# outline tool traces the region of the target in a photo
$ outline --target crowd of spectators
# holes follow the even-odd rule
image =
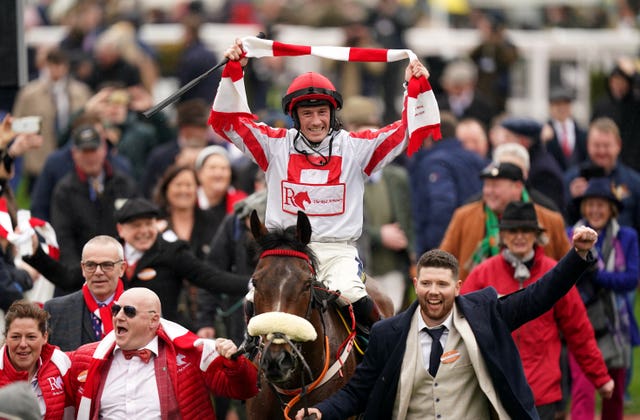
[[[153,91],[160,77],[176,76],[181,87],[216,63],[219,53],[205,46],[198,31],[205,22],[258,24],[270,33],[275,23],[344,27],[346,46],[407,48],[402,35],[409,27],[432,23],[437,12],[424,1],[268,1],[227,0],[214,7],[203,1],[179,1],[163,7],[110,0],[79,1],[30,1],[25,6],[26,25],[63,25],[69,30],[59,44],[39,46],[31,64],[35,78],[17,91],[14,103],[1,111],[14,117],[40,116],[39,144],[25,146],[24,134],[12,133],[6,117],[1,134],[0,187],[15,226],[15,198],[11,187],[20,185],[21,199],[34,216],[51,223],[56,232],[60,251],[59,264],[35,247],[32,255],[17,250],[1,237],[0,296],[20,299],[33,285],[20,265],[23,258],[57,286],[56,293],[82,302],[80,266],[84,245],[96,236],[107,235],[124,241],[124,258],[134,270],[121,276],[144,288],[151,275],[171,279],[158,291],[167,315],[208,339],[224,333],[240,344],[243,322],[242,291],[256,260],[246,222],[251,209],[264,209],[262,171],[211,129],[207,121],[220,78],[218,71],[181,98],[176,106],[146,119],[141,113],[153,106]],[[562,257],[569,247],[565,228],[585,224],[611,235],[640,229],[640,58],[620,57],[610,64],[603,96],[593,100],[588,124],[581,124],[571,112],[576,93],[560,85],[550,91],[548,119],[539,121],[524,115],[510,115],[507,104],[511,88],[510,71],[519,58],[518,48],[507,38],[505,28],[586,27],[638,26],[640,15],[636,2],[621,1],[610,14],[586,7],[548,6],[532,12],[538,17],[525,24],[503,10],[450,10],[450,25],[460,28],[478,28],[480,43],[466,56],[445,60],[431,69],[431,80],[441,113],[442,140],[425,139],[418,154],[398,157],[392,166],[373,176],[365,191],[364,234],[358,249],[370,274],[387,277],[397,312],[412,303],[411,272],[421,254],[439,246],[460,261],[461,279],[502,250],[498,222],[510,201],[533,202],[542,238],[535,257],[548,262]],[[403,65],[383,63],[345,63],[330,69],[346,105],[338,115],[347,129],[376,128],[399,118]],[[275,59],[253,60],[247,68],[247,92],[256,114],[273,127],[291,127],[292,121],[280,111],[279,94],[292,78],[283,61]],[[136,31],[144,23],[181,23],[184,31],[171,71],[161,64],[161,52],[143,42]],[[624,284],[600,284],[624,309],[633,308],[638,280],[637,242],[624,263],[601,257],[600,272],[635,270],[635,277]],[[583,205],[596,181],[607,186],[597,196],[615,204],[603,226],[595,226]],[[624,360],[608,366],[612,378],[623,383],[631,359],[627,350]],[[122,213],[123,203],[134,197],[147,197],[133,219]],[[212,285],[205,279],[224,272],[233,286]],[[152,254],[173,261],[159,266]],[[635,335],[624,344],[628,347],[640,344]],[[225,401],[216,401],[224,413]],[[4,311],[12,303],[2,300]],[[223,314],[221,322],[210,319]]]

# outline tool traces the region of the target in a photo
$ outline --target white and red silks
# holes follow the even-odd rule
[[[242,45],[247,57],[257,58],[266,57],[286,57],[310,55],[335,60],[357,62],[391,62],[407,59],[412,60],[417,58],[416,54],[408,49],[381,49],[327,46],[308,46],[287,44],[276,41],[263,39],[251,36],[242,38]],[[408,84],[405,104],[406,114],[406,122],[410,140],[407,150],[409,155],[417,151],[422,144],[423,139],[430,135],[435,141],[441,138],[439,109],[429,82],[425,77],[416,78],[412,77]],[[221,82],[221,88],[213,103],[213,113],[234,113],[247,114],[254,117],[249,107],[243,79],[243,71],[238,61],[229,61],[223,70]]]

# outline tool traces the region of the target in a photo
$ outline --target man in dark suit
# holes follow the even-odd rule
[[[45,302],[44,308],[51,316],[49,342],[60,347],[64,351],[74,350],[81,345],[102,339],[104,335],[112,330],[111,307],[123,291],[123,285],[120,279],[125,270],[123,247],[116,239],[108,236],[97,236],[87,242],[82,251],[81,271],[85,282],[81,290],[68,295],[51,299]]]
[[[573,94],[566,88],[557,87],[551,90],[549,97],[549,111],[550,117],[547,123],[548,128],[543,129],[542,140],[546,145],[547,150],[552,157],[557,161],[563,171],[574,165],[578,165],[587,159],[587,152],[586,143],[587,133],[578,123],[572,115],[572,102],[574,99]]]
[[[189,325],[190,320],[180,318],[178,314],[178,298],[185,279],[197,286],[205,289],[213,293],[246,294],[248,285],[249,277],[226,272],[198,259],[187,242],[179,240],[169,241],[158,235],[156,220],[160,210],[151,202],[142,198],[133,198],[127,200],[115,213],[117,231],[124,243],[124,259],[126,266],[123,276],[124,288],[145,287],[154,291],[160,298],[163,303],[163,318]],[[82,286],[84,280],[79,270],[69,269],[59,263],[34,246],[34,254],[23,259],[58,287],[70,290],[76,290]]]
[[[597,233],[588,227],[574,233],[572,249],[556,266],[537,282],[519,292],[499,298],[494,288],[487,288],[464,296],[459,296],[458,261],[450,254],[438,249],[426,252],[418,261],[418,277],[413,279],[418,300],[406,311],[395,317],[380,321],[373,326],[368,347],[363,360],[346,386],[310,410],[320,418],[340,419],[364,412],[364,419],[411,418],[502,418],[537,419],[533,395],[525,377],[518,351],[510,333],[526,322],[544,313],[571,288],[582,274],[596,262],[589,253],[597,239]],[[301,420],[305,412],[300,410],[295,419]]]
[[[530,164],[529,173],[527,179],[529,185],[551,199],[559,209],[563,209],[565,204],[563,181],[563,172],[559,165],[549,154],[541,140],[541,134],[543,125],[534,119],[526,117],[509,117],[501,122],[501,126],[506,129],[505,134],[506,142],[512,142],[521,144],[528,150],[530,158]]]

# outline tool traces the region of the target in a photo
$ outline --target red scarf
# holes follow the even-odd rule
[[[103,335],[107,334],[113,330],[113,326],[111,308],[113,304],[120,296],[124,290],[123,282],[119,278],[114,297],[109,304],[100,308],[98,304],[85,283],[82,288],[85,303],[90,312],[101,320],[102,323]]]

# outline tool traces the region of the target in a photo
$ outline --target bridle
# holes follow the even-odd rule
[[[277,397],[283,407],[284,418],[290,420],[289,412],[293,406],[306,397],[309,393],[325,384],[338,373],[342,376],[342,367],[351,352],[356,332],[353,308],[349,304],[349,309],[351,320],[351,329],[347,338],[338,348],[335,362],[329,367],[331,357],[329,336],[327,335],[324,314],[332,302],[341,298],[339,292],[331,291],[318,281],[313,262],[307,254],[303,252],[289,249],[273,249],[261,252],[260,259],[271,256],[282,256],[299,258],[307,262],[312,278],[311,296],[305,314],[305,318],[309,319],[313,310],[317,310],[321,319],[323,342],[323,367],[321,373],[307,385],[305,379],[307,374],[309,378],[313,378],[313,372],[300,349],[301,343],[293,341],[285,334],[278,332],[272,333],[272,337],[266,345],[262,343],[261,354],[265,353],[276,339],[279,343],[287,343],[292,350],[294,358],[299,360],[302,366],[301,375],[302,387],[290,389],[281,388],[271,382],[267,378],[267,383]],[[263,368],[263,364],[261,360],[258,364],[258,378]],[[307,413],[308,404],[304,403],[304,408]],[[287,398],[291,398],[287,403],[283,400]]]

